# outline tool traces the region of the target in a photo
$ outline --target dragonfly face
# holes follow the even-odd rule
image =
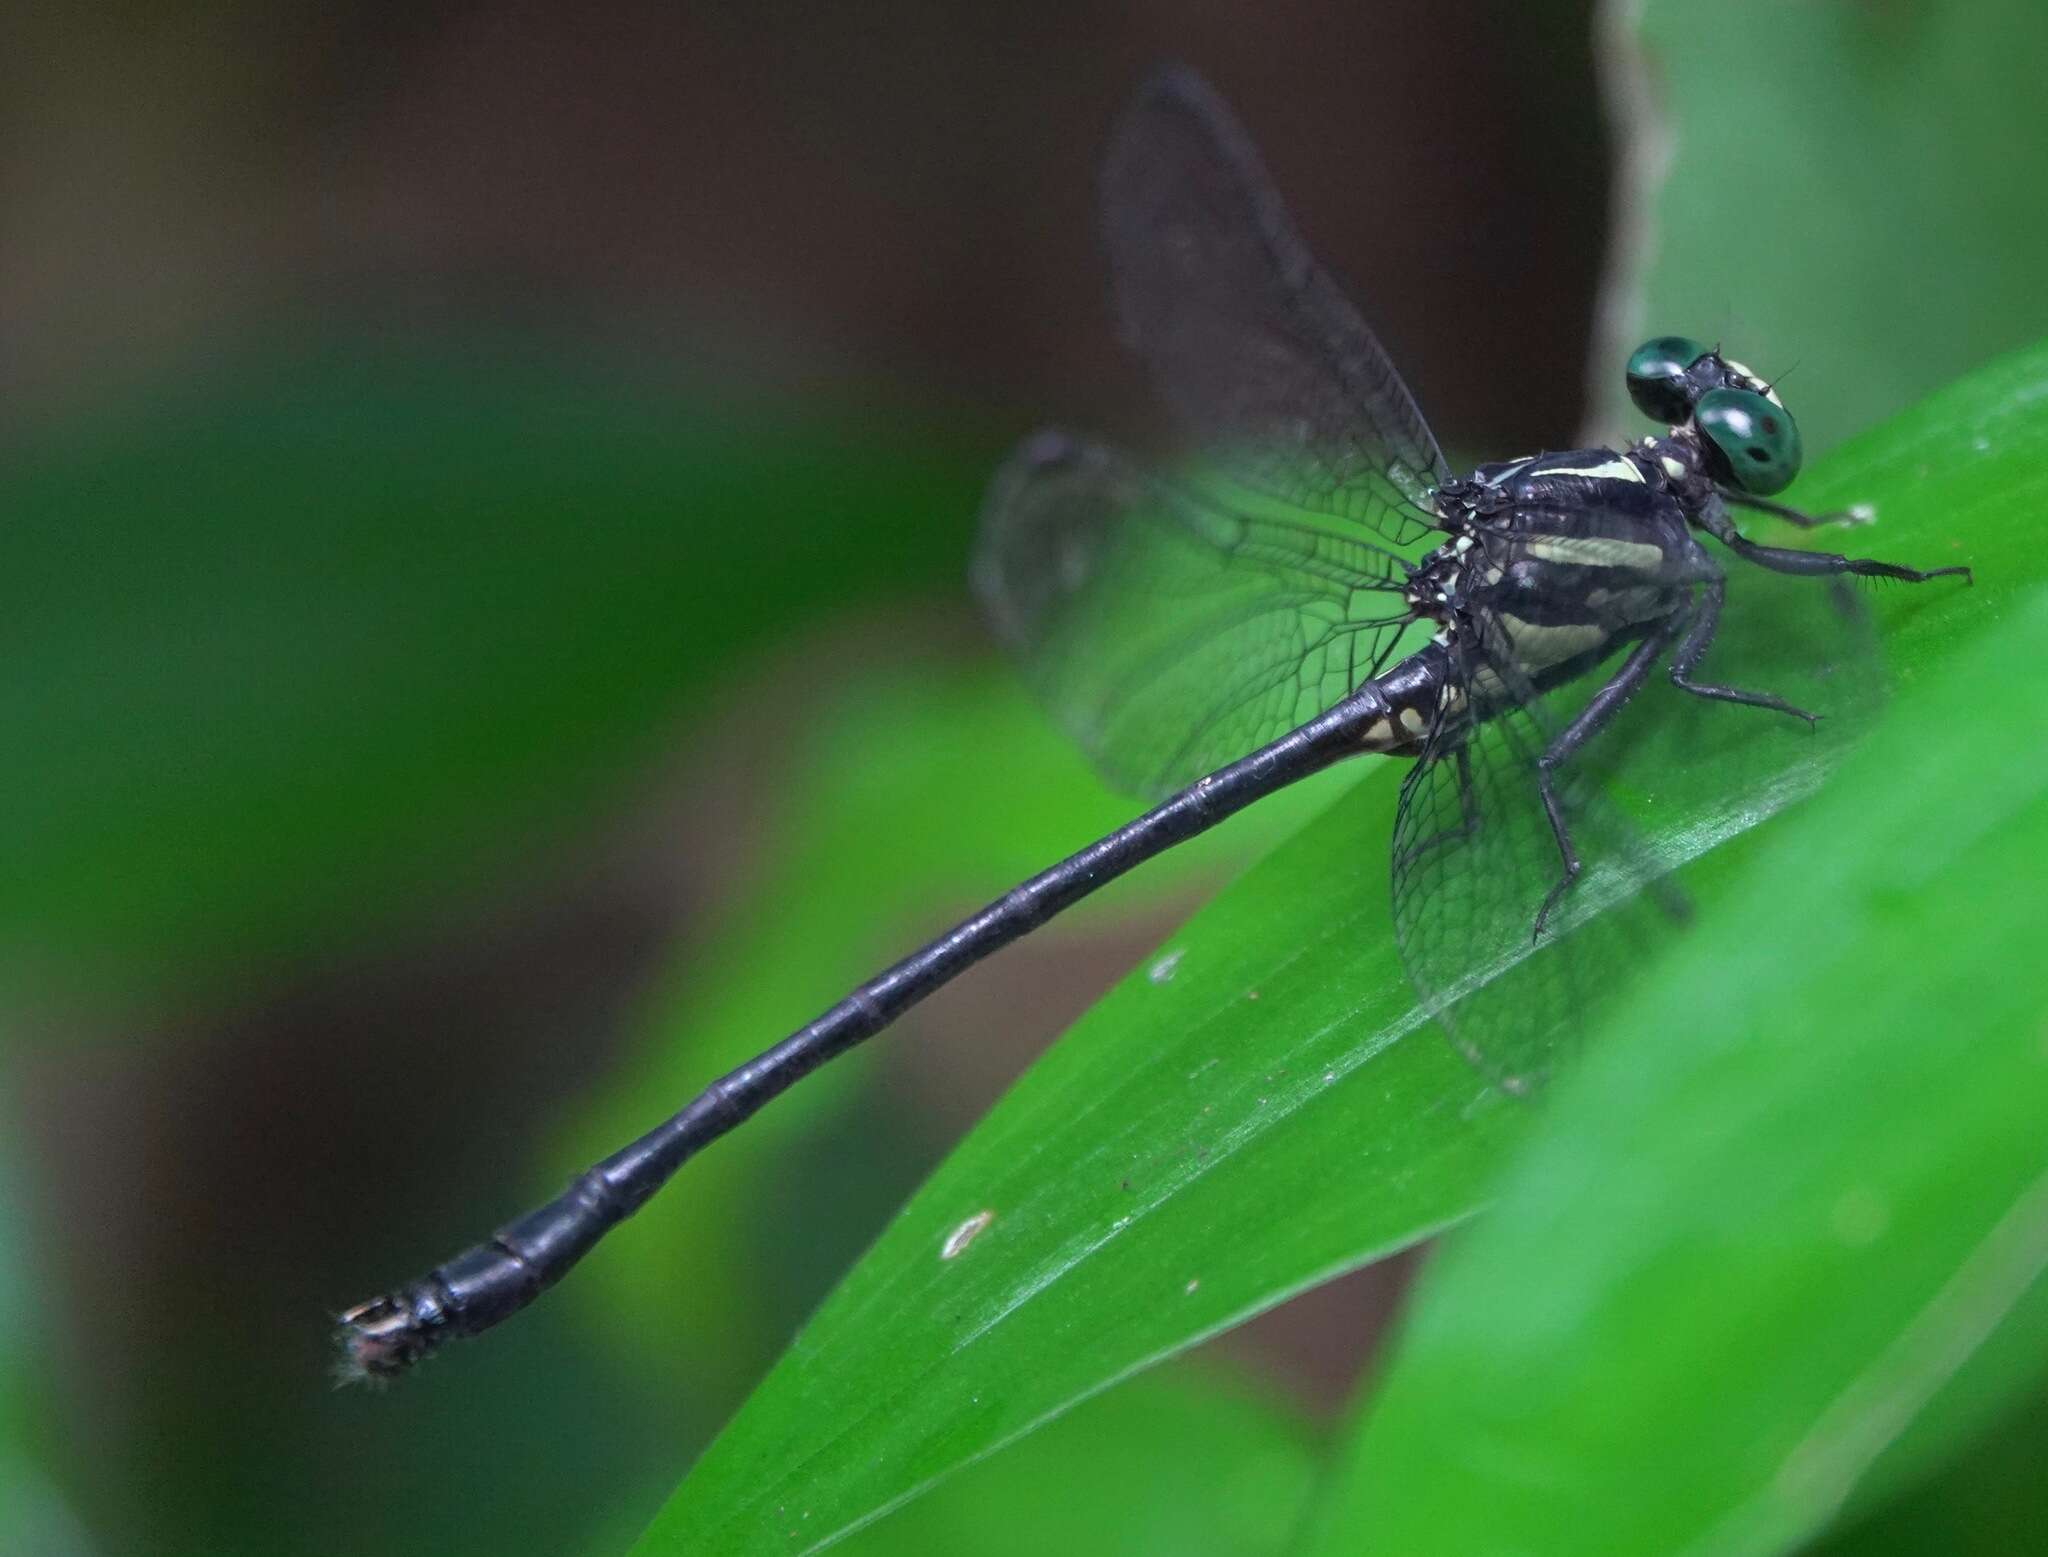
[[[1703,456],[1708,473],[1717,481],[1758,497],[1769,497],[1789,486],[1801,468],[1803,455],[1797,427],[1772,387],[1744,366],[1689,338],[1670,336],[1647,341],[1630,356],[1625,374],[1632,402],[1649,417],[1671,424],[1674,438],[1689,434],[1685,441]]]

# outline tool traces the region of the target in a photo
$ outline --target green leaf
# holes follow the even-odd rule
[[[2048,1391],[2042,1391],[2018,1415],[2001,1420],[1994,1429],[1981,1435],[1970,1452],[1922,1485],[1874,1510],[1869,1516],[1810,1548],[1810,1557],[2002,1557],[2031,1548],[2048,1519],[2048,1480],[2038,1473],[2048,1461]]]
[[[2031,0],[1801,0],[1646,1],[1614,5],[1602,63],[1622,116],[1621,284],[1604,309],[1609,324],[1592,357],[1604,427],[1634,426],[1618,365],[1640,339],[1674,332],[1716,342],[1769,377],[1793,370],[1784,392],[1815,454],[1990,357],[2048,333],[2048,291],[2039,282],[2048,243],[2048,115],[2015,109],[2038,96],[2038,63],[2048,56],[2048,9]]]
[[[51,1470],[50,1444],[58,1436],[45,1373],[50,1367],[48,1340],[59,1331],[29,1282],[26,1246],[26,1197],[20,1190],[18,1164],[0,1153],[0,1550],[15,1552],[82,1552],[88,1549],[82,1523]]]
[[[10,586],[0,705],[10,750],[0,787],[0,967],[105,980],[145,968],[191,978],[222,957],[323,945],[400,902],[441,902],[519,867],[579,825],[666,742],[676,719],[731,657],[884,580],[896,591],[959,577],[986,456],[947,450],[928,428],[914,452],[864,428],[635,383],[629,373],[515,341],[398,351],[365,345],[236,360],[82,421],[15,429],[0,470]]]
[[[1929,662],[1878,735],[1804,808],[1704,893],[1701,922],[1561,1087],[1489,1216],[1432,1266],[1383,1386],[1372,1399],[1310,1553],[1663,1551],[1726,1555],[1779,1552],[1825,1528],[1852,1495],[1871,1503],[1953,1452],[2048,1364],[2048,978],[2037,943],[2048,908],[2048,773],[2040,764],[2048,681],[2012,671],[2048,657],[2048,587],[1990,602],[1961,650]],[[2048,496],[2037,427],[2030,480],[1999,488],[2007,520]]]
[[[1396,773],[1388,767],[1368,777],[1211,904],[1034,1067],[907,1206],[695,1468],[638,1548],[642,1553],[810,1550],[1125,1375],[1332,1275],[1474,1212],[1531,1112],[1497,1098],[1431,1034],[1400,1041],[1420,1023],[1391,950],[1384,862]],[[2038,499],[2048,459],[2048,350],[2037,350],[1981,373],[1843,453],[1815,484],[1821,501],[1846,487],[1879,506],[1878,526],[1851,535],[1897,557],[1979,563],[1980,588],[1891,589],[1876,598],[1910,680],[1959,643],[1993,635],[2041,559],[2011,515]],[[1717,833],[1675,804],[1656,814],[1659,842],[1675,858],[1710,845]],[[776,1529],[773,1510],[798,1498],[813,1516],[795,1539]],[[1761,805],[1714,826],[1749,827],[1770,809]]]
[[[1178,1557],[1249,1557],[1284,1550],[1320,1466],[1315,1441],[1298,1418],[1211,1367],[1175,1367],[1130,1381],[1078,1409],[1028,1440],[853,1536],[841,1548],[851,1557],[884,1557],[973,1552],[979,1557],[1039,1557],[1049,1550],[1073,1557],[1126,1557],[1135,1553],[1171,1553]]]

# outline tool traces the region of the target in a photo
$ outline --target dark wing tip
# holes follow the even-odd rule
[[[1265,181],[1265,173],[1246,128],[1220,92],[1199,71],[1179,61],[1168,61],[1156,67],[1141,83],[1124,108],[1112,130],[1104,163],[1104,184],[1114,184],[1118,170],[1141,145],[1144,122],[1164,111],[1175,112],[1193,121],[1204,136],[1223,154],[1224,160],[1242,170],[1250,169],[1256,181]]]
[[[1077,437],[1057,427],[1047,427],[1036,430],[1025,438],[999,472],[998,482],[1003,472],[1015,469],[1025,473],[1044,467],[1069,463],[1079,458],[1084,446]]]
[[[1185,64],[1169,61],[1152,71],[1113,126],[1098,178],[1098,226],[1111,260],[1120,338],[1128,348],[1144,353],[1165,324],[1158,316],[1168,288],[1181,293],[1208,268],[1187,251],[1214,243],[1219,234],[1255,233],[1284,286],[1298,289],[1313,266],[1250,134],[1231,106],[1204,76]]]
[[[1061,428],[1047,427],[1036,430],[1021,441],[995,471],[981,507],[977,551],[982,551],[998,535],[1020,498],[1034,482],[1047,475],[1088,461],[1093,446]]]
[[[1133,98],[1133,106],[1155,100],[1172,101],[1205,109],[1221,107],[1221,99],[1209,82],[1199,71],[1181,59],[1165,59],[1154,66],[1144,78]]]
[[[1027,636],[1026,614],[1018,598],[1014,550],[1020,543],[1020,531],[1032,523],[1034,496],[1045,478],[1084,462],[1089,446],[1063,429],[1047,427],[1027,435],[997,469],[991,479],[981,507],[969,572],[970,586],[987,619],[1001,641],[1015,649]]]

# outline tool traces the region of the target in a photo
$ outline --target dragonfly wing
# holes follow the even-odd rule
[[[1823,716],[1816,730],[1777,714],[1681,695],[1658,678],[1556,774],[1561,807],[1586,870],[1550,918],[1540,944],[1530,938],[1535,916],[1562,866],[1536,784],[1536,759],[1604,678],[1598,673],[1539,698],[1479,623],[1456,641],[1465,683],[1498,681],[1509,706],[1463,740],[1453,726],[1436,731],[1403,789],[1393,845],[1393,907],[1398,945],[1419,995],[1462,1052],[1504,1089],[1533,1087],[1621,989],[1685,905],[1667,872],[1811,793],[1873,726],[1884,703],[1883,669],[1872,624],[1849,591],[1816,592],[1813,580],[1745,574],[1731,597],[1705,666],[1714,680],[1772,692]],[[1619,806],[1622,795],[1657,828],[1639,832]]]
[[[1554,775],[1555,792],[1584,872],[1549,915],[1540,939],[1534,933],[1537,915],[1565,868],[1538,786],[1538,760],[1564,719],[1491,657],[1464,650],[1465,675],[1498,675],[1509,703],[1477,727],[1441,725],[1403,784],[1392,840],[1392,905],[1397,945],[1420,999],[1463,1055],[1497,1086],[1516,1094],[1535,1089],[1590,1026],[1601,1006],[1621,987],[1684,905],[1652,850],[1583,766],[1568,762]]]
[[[1254,512],[1223,505],[1201,488],[1167,480],[1111,450],[1054,431],[1028,439],[996,475],[984,509],[974,568],[976,590],[995,628],[1055,715],[1114,785],[1154,796],[1173,791],[1317,716],[1383,667],[1409,624],[1405,564],[1346,525],[1265,502]]]
[[[1244,130],[1204,81],[1183,68],[1168,68],[1152,78],[1114,130],[1101,179],[1102,222],[1124,338],[1149,361],[1160,389],[1223,479],[1301,508],[1368,527],[1392,547],[1406,547],[1435,527],[1432,494],[1448,474],[1433,436],[1378,341],[1299,237]]]

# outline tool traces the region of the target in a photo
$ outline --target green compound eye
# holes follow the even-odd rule
[[[1768,496],[1786,488],[1798,474],[1802,461],[1802,448],[1796,425],[1788,413],[1762,395],[1746,390],[1718,387],[1701,396],[1693,413],[1695,424],[1717,458],[1710,462],[1721,467],[1716,473],[1751,496]]]
[[[1633,404],[1654,421],[1672,424],[1684,422],[1691,413],[1693,391],[1688,381],[1688,370],[1701,358],[1709,354],[1709,348],[1687,337],[1667,336],[1651,340],[1638,347],[1628,360],[1626,368],[1628,391]]]

